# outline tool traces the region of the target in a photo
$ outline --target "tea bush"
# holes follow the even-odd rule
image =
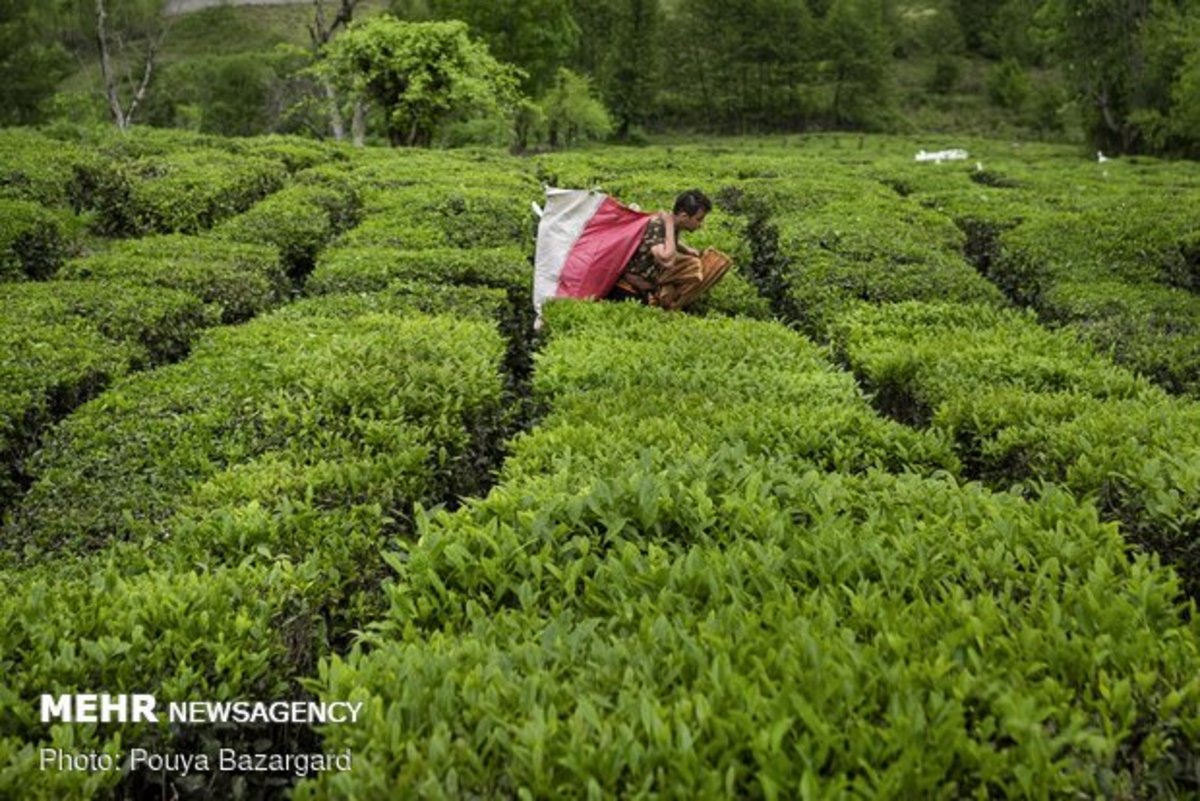
[[[164,725],[41,725],[36,718],[36,704],[27,702],[45,692],[154,692],[165,698],[297,698],[288,676],[305,669],[322,646],[320,619],[321,593],[331,582],[329,565],[262,562],[203,571],[158,569],[129,574],[130,556],[125,556],[3,576],[12,591],[3,600],[0,694],[7,698],[0,748],[0,793],[31,798],[99,798],[116,796],[122,771],[44,771],[39,768],[39,747],[57,747],[121,754],[130,746],[215,752],[215,743],[234,743],[257,736],[278,747],[288,747],[284,733],[264,727],[199,727],[174,734]],[[172,777],[173,786],[197,796],[213,778],[202,773],[188,778]]]
[[[218,150],[185,150],[164,155],[137,159],[121,165],[122,180],[112,182],[102,188],[97,201],[97,229],[107,236],[141,236],[153,233],[197,233],[208,229],[218,222],[242,212],[267,195],[281,188],[287,172],[279,162],[253,156],[235,156]]]
[[[1116,529],[1060,491],[1033,502],[959,483],[946,473],[885,472],[941,459],[938,440],[871,417],[856,390],[802,339],[778,326],[736,321],[697,321],[624,305],[554,303],[546,307],[550,342],[539,357],[533,385],[552,410],[539,427],[518,440],[499,484],[487,498],[418,519],[420,538],[391,559],[390,610],[360,647],[322,661],[314,685],[325,698],[362,700],[370,712],[364,725],[325,730],[327,746],[355,749],[355,770],[300,784],[298,799],[335,795],[772,797],[794,792],[946,797],[993,793],[1168,792],[1185,786],[1196,759],[1189,749],[1199,702],[1197,630],[1184,621],[1174,577],[1142,556],[1129,561]],[[822,446],[806,447],[795,432],[776,432],[770,444],[753,435],[757,415],[783,420],[789,414],[804,420]]]
[[[1133,283],[1100,280],[1093,282],[1063,280],[1048,284],[1038,297],[1038,311],[1047,322],[1066,326],[1109,353],[1120,363],[1138,371],[1168,390],[1180,394],[1200,395],[1200,307],[1193,293],[1174,287],[1149,282]]]
[[[63,215],[49,210],[35,203],[25,201],[0,199],[0,282],[16,280],[50,278],[73,249],[71,225],[65,224]]]
[[[214,756],[217,746],[287,751],[316,745],[307,727],[259,726],[158,727],[142,725],[40,726],[35,705],[16,702],[46,692],[79,692],[100,686],[109,692],[152,692],[165,699],[305,698],[297,678],[314,671],[316,661],[381,612],[382,544],[412,534],[408,521],[414,501],[429,506],[475,490],[488,466],[475,460],[502,431],[500,360],[503,348],[493,324],[416,315],[402,320],[370,313],[354,316],[271,318],[215,333],[187,362],[127,382],[71,417],[55,450],[73,479],[64,492],[34,485],[32,500],[5,535],[10,547],[33,546],[47,529],[30,511],[55,497],[70,506],[89,492],[124,494],[92,519],[111,513],[88,544],[68,535],[55,554],[0,570],[13,593],[0,602],[0,696],[9,699],[0,747],[0,788],[28,787],[31,797],[95,797],[163,791],[167,786],[186,797],[234,793],[242,779],[220,774],[127,776],[39,770],[36,749],[58,745],[112,752],[138,746]],[[290,777],[252,777],[253,792],[278,792]],[[127,503],[141,492],[146,496],[136,512]],[[306,301],[315,312],[326,300]]]
[[[129,282],[184,290],[219,308],[222,320],[228,323],[244,320],[281,302],[288,292],[289,284],[276,248],[264,245],[229,242],[214,238],[179,235],[164,235],[122,242],[105,251],[70,262],[59,271],[62,278]]]
[[[1053,332],[1040,327],[1033,315],[981,305],[906,302],[875,308],[861,305],[838,321],[832,329],[835,348],[852,366],[884,409],[907,410],[913,423],[925,423],[939,403],[953,395],[971,392],[983,387],[1018,387],[1032,392],[1081,391],[1095,397],[1133,398],[1150,391],[1150,385],[1100,356],[1066,332]]]
[[[32,130],[16,128],[0,128],[0,198],[23,200],[51,208],[80,210],[88,207],[86,194],[87,184],[104,169],[108,159],[91,149],[54,140]]]
[[[875,393],[879,404],[896,416],[907,415],[952,437],[968,472],[1002,488],[1014,485],[1036,490],[1043,485],[1059,485],[1096,504],[1106,519],[1121,521],[1123,533],[1132,541],[1155,550],[1178,566],[1192,595],[1200,589],[1195,557],[1200,549],[1200,427],[1200,406],[1170,399],[1146,381],[1108,362],[1065,332],[1047,332],[1031,316],[968,306],[911,303],[876,309],[861,307],[842,321],[835,333],[836,348]]]
[[[284,269],[293,280],[299,282],[311,272],[319,252],[331,239],[356,222],[358,197],[343,187],[306,184],[298,184],[283,189],[258,203],[249,210],[220,224],[213,232],[215,237],[244,243],[271,245],[279,251]]]
[[[462,248],[486,248],[528,245],[536,228],[527,197],[490,188],[433,187],[419,184],[414,186],[377,191],[367,197],[362,224],[342,238],[342,244],[349,246],[382,246],[410,249],[449,247]],[[529,198],[537,198],[536,194],[527,193]]]
[[[435,473],[456,479],[473,471],[468,445],[475,427],[494,431],[498,388],[485,393],[479,382],[500,382],[482,366],[496,363],[497,334],[481,323],[365,316],[349,321],[328,318],[268,319],[214,333],[199,344],[188,361],[131,378],[77,411],[54,431],[31,467],[32,487],[15,511],[9,547],[85,551],[112,541],[156,535],[187,488],[221,471],[280,449],[316,461],[344,440],[387,443],[395,436],[404,442],[408,426],[422,427],[439,448],[428,455]],[[473,406],[455,407],[457,393],[438,394],[468,380]],[[398,500],[394,515],[407,515],[406,503]]]
[[[853,182],[807,176],[787,183],[751,181],[739,188],[738,209],[747,216],[746,237],[753,243],[752,266],[760,291],[770,297],[776,312],[798,324],[806,333],[823,340],[835,320],[858,301],[884,303],[915,299],[947,299],[1003,305],[1003,296],[963,260],[966,241],[963,232],[943,215],[878,186],[867,186],[866,191],[852,192]],[[906,194],[913,191],[901,183]]]
[[[125,285],[63,282],[0,285],[0,410],[0,510],[7,507],[16,498],[27,460],[46,428],[123,375],[131,371],[184,356],[201,329],[216,322],[212,312],[187,293]]]
[[[349,159],[348,148],[335,143],[294,136],[269,135],[243,138],[237,137],[218,140],[218,145],[236,155],[255,156],[282,163],[289,173],[295,173],[322,165],[345,165]]]
[[[207,307],[195,296],[182,291],[119,282],[56,281],[52,282],[15,284],[0,287],[5,310],[0,315],[4,327],[53,325],[75,320],[84,320],[109,339],[136,344],[142,352],[137,361],[151,366],[181,359],[186,355],[202,330],[218,323],[214,308]]]
[[[308,293],[359,292],[383,289],[396,280],[420,281],[435,283],[491,286],[529,292],[532,285],[532,267],[520,248],[510,246],[504,247],[463,249],[446,247],[420,250],[399,250],[388,247],[346,247],[331,248],[319,262],[306,287]]]
[[[29,326],[7,325],[0,329],[0,379],[0,458],[4,462],[0,474],[0,510],[8,506],[18,495],[21,478],[25,471],[25,460],[48,425],[99,392],[116,377],[132,369],[138,352],[133,343],[113,342],[85,323],[77,320],[66,323]]]
[[[365,292],[341,292],[300,299],[281,308],[273,314],[273,319],[292,319],[308,317],[327,317],[347,319],[373,313],[407,315],[415,313],[440,314],[460,318],[502,322],[510,312],[509,296],[504,290],[485,286],[468,286],[420,281],[396,280],[382,290]]]

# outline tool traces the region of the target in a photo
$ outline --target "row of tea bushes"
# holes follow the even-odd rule
[[[555,475],[555,481],[580,481],[585,477],[570,478],[575,468],[617,474],[639,462],[638,454],[651,450],[662,467],[714,442],[738,443],[753,455],[773,455],[799,466],[854,473],[872,469],[957,473],[960,467],[947,442],[934,433],[917,432],[875,414],[850,375],[829,363],[823,350],[778,324],[720,318],[700,320],[630,304],[557,303],[553,320],[547,320],[554,355],[539,359],[531,390],[536,403],[556,411],[531,436],[517,442],[502,475],[507,480]]]
[[[1197,194],[1196,181],[1177,175],[1179,164],[1169,170],[1177,186],[1165,190],[1166,166],[1106,165],[1097,176],[1096,165],[1046,168],[1040,175],[1024,164],[1007,161],[1002,170],[1018,176],[971,190],[915,179],[911,200],[953,218],[968,236],[966,253],[979,270],[1017,303],[1035,308],[1044,322],[1070,328],[1132,368],[1175,393],[1195,393],[1200,369],[1200,308],[1194,300],[1200,285],[1200,228],[1189,211]]]
[[[262,159],[278,163],[292,174],[320,165],[348,163],[353,150],[339,144],[295,137],[273,135],[248,138],[227,138],[184,131],[142,127],[121,133],[111,126],[71,129],[61,127],[49,130],[6,128],[0,133],[0,197],[24,198],[51,207],[73,208],[77,211],[91,207],[92,193],[105,174],[118,175],[122,165],[192,151],[202,151]]]
[[[410,187],[377,190],[368,195],[362,224],[342,238],[342,244],[349,246],[387,247],[408,250],[439,248],[480,248],[529,245],[536,227],[529,203],[538,194],[526,192],[524,196],[490,188],[458,187],[417,184]]]
[[[343,246],[330,249],[320,261],[318,267],[305,286],[310,294],[326,294],[342,292],[369,292],[383,289],[396,280],[422,281],[434,284],[459,284],[529,291],[532,281],[532,272],[527,255],[516,245],[499,247],[406,249],[382,246]]]
[[[116,281],[183,290],[218,308],[222,321],[228,323],[243,321],[282,302],[288,295],[290,285],[276,248],[266,245],[225,241],[217,238],[173,234],[147,237],[115,243],[111,248],[67,263],[57,274],[62,279],[90,280],[93,284]]]
[[[16,497],[29,456],[47,427],[126,373],[182,357],[203,328],[216,322],[214,313],[193,296],[178,291],[123,284],[60,281],[0,285],[0,510],[7,508]]]
[[[95,229],[107,236],[141,236],[153,233],[196,233],[208,229],[221,220],[242,212],[267,195],[281,188],[286,178],[286,170],[280,163],[259,157],[231,155],[222,151],[194,150],[135,160],[119,167],[121,180],[108,182],[97,199]]]
[[[36,721],[36,699],[41,692],[152,692],[161,700],[304,699],[299,679],[315,671],[315,662],[380,613],[381,546],[408,533],[412,503],[437,504],[473,485],[463,478],[480,443],[489,440],[503,414],[499,368],[504,346],[492,322],[408,314],[404,319],[317,299],[235,329],[216,330],[187,362],[124,383],[73,415],[50,446],[52,467],[79,478],[65,493],[35,491],[7,541],[42,542],[47,515],[88,508],[111,517],[91,530],[92,542],[69,537],[52,557],[6,568],[2,579],[13,591],[0,600],[0,697],[7,699],[0,748],[0,795],[23,789],[27,797],[105,797],[167,792],[195,798],[234,793],[236,782],[249,781],[251,793],[279,792],[290,777],[206,774],[43,771],[38,768],[39,747],[124,754],[133,746],[214,756],[217,747],[280,751],[310,750],[316,743],[307,727],[101,725],[44,727]],[[93,499],[106,492],[122,496],[101,509]],[[55,511],[41,502],[52,496],[66,504]],[[100,552],[73,557],[74,551],[100,546]]]
[[[55,209],[80,211],[91,206],[91,193],[103,172],[108,159],[93,149],[76,144],[57,141],[29,129],[0,128],[0,198],[22,200]]]
[[[1015,387],[1034,392],[1078,391],[1099,398],[1134,398],[1152,392],[1150,384],[1108,360],[1068,333],[1045,330],[1031,313],[976,304],[904,302],[875,307],[861,304],[838,320],[830,331],[837,354],[850,362],[876,400],[894,416],[905,417],[907,422],[924,426],[933,417],[939,404],[951,395],[968,393],[983,387]]]
[[[444,315],[464,319],[486,320],[503,325],[511,311],[509,294],[506,290],[487,286],[455,285],[397,278],[378,291],[340,292],[299,299],[275,311],[272,315],[274,319],[291,319],[311,317],[327,317],[346,319],[371,313],[403,315],[415,313]]]
[[[347,176],[363,199],[361,221],[323,252],[304,289],[308,295],[332,297],[344,293],[375,293],[418,300],[425,294],[434,300],[449,293],[461,299],[469,296],[450,287],[501,290],[507,298],[500,320],[501,333],[509,343],[504,372],[513,388],[518,388],[528,374],[532,344],[531,255],[535,221],[527,200],[533,180],[506,157],[458,152],[437,154],[409,151],[382,154],[369,150],[359,155],[338,180]],[[309,173],[333,180],[332,170],[327,167]]]
[[[340,149],[310,141],[280,137],[233,140],[140,129],[127,136],[114,137],[103,132],[89,132],[79,141],[64,142],[30,130],[6,130],[0,137],[0,198],[21,200],[60,210],[87,212],[91,229],[102,236],[139,236],[155,233],[198,233],[251,207],[254,203],[282,187],[288,175],[319,166],[348,164],[348,154]]]
[[[1184,621],[1174,577],[1140,557],[1129,559],[1115,529],[1061,491],[1031,502],[957,482],[938,466],[955,469],[937,432],[915,432],[873,416],[850,379],[823,360],[819,350],[779,326],[740,321],[699,321],[628,305],[557,303],[546,308],[551,340],[539,358],[533,388],[552,411],[538,428],[518,440],[498,486],[484,499],[418,519],[420,538],[391,558],[390,612],[349,655],[322,660],[317,683],[323,698],[365,702],[366,723],[324,730],[326,748],[354,748],[355,770],[300,784],[295,797],[765,797],[848,794],[876,797],[1105,794],[1143,796],[1177,792],[1195,772],[1200,727],[1200,630]]]
[[[364,219],[358,227],[343,237],[339,244],[350,247],[381,247],[409,250],[449,248],[489,248],[511,246],[532,247],[535,222],[529,203],[542,195],[534,179],[512,159],[494,154],[463,152],[435,153],[408,152],[394,153],[367,151],[354,160],[352,174],[364,195]]]
[[[909,303],[880,307],[863,306],[840,320],[832,332],[836,349],[875,394],[882,407],[951,437],[969,473],[1001,488],[1015,485],[1032,491],[1052,482],[1095,504],[1105,519],[1119,521],[1126,538],[1157,551],[1179,568],[1192,595],[1200,591],[1200,442],[1200,405],[1171,398],[1145,380],[1118,367],[1067,332],[1047,332],[1030,316],[984,306]]]
[[[857,302],[888,303],[909,300],[949,300],[1001,306],[1006,302],[1002,294],[963,259],[964,235],[948,218],[914,204],[879,186],[851,196],[837,196],[808,191],[802,182],[789,189],[806,201],[801,212],[783,197],[763,203],[766,224],[772,226],[778,235],[774,257],[787,308],[807,333],[822,340],[828,336],[828,327]]]
[[[384,538],[408,535],[414,504],[456,504],[459,497],[480,493],[490,481],[513,414],[500,369],[505,346],[496,326],[504,311],[503,298],[474,289],[447,288],[439,294],[406,294],[398,286],[387,292],[302,300],[263,321],[286,331],[353,332],[353,339],[338,334],[335,347],[319,354],[305,353],[302,360],[326,376],[321,387],[281,364],[289,397],[271,396],[272,409],[258,416],[257,433],[271,448],[195,481],[176,500],[168,523],[173,549],[188,552],[181,562],[237,561],[249,552],[264,549],[298,559],[321,545],[303,530],[318,522],[321,532],[338,523],[358,545],[358,581],[369,585]],[[343,339],[365,352],[356,361],[339,343]],[[419,309],[436,306],[437,317],[428,317]],[[384,335],[368,340],[365,331]],[[290,403],[291,392],[304,400]]]
[[[245,212],[222,223],[213,232],[214,237],[238,242],[269,245],[277,248],[285,271],[294,283],[300,283],[311,271],[321,250],[334,238],[358,223],[361,202],[357,192],[349,182],[323,182],[318,179],[293,184],[264,199]]]
[[[369,148],[354,151],[351,164],[352,174],[364,189],[378,190],[386,194],[390,190],[410,191],[415,187],[425,186],[435,190],[434,196],[441,195],[441,189],[459,187],[492,190],[498,194],[516,198],[523,193],[537,188],[536,180],[520,167],[520,162],[497,150],[473,150],[467,149],[438,151],[413,148]]]
[[[1026,290],[1036,293],[1040,285],[1069,279],[1114,280],[1133,284],[1155,282],[1187,289],[1200,289],[1195,263],[1200,254],[1195,239],[1200,229],[1189,209],[1200,197],[1194,192],[1168,198],[1158,190],[1139,187],[1132,191],[1101,198],[1090,198],[1080,210],[1044,209],[1001,237],[1006,259],[1028,263],[1034,270],[1035,284]]]
[[[64,212],[50,210],[38,204],[27,201],[0,199],[0,282],[30,279],[44,279],[53,275],[75,248],[77,226],[74,218]]]
[[[251,137],[215,138],[214,146],[219,147],[235,155],[259,157],[282,163],[289,173],[296,175],[321,166],[343,166],[350,163],[353,152],[345,144],[329,141],[322,141],[292,136],[276,135]]]
[[[39,724],[37,700],[42,693],[151,693],[164,700],[269,698],[287,700],[299,697],[291,676],[304,673],[314,655],[327,649],[320,610],[337,591],[341,572],[354,568],[316,555],[299,563],[261,560],[203,570],[171,570],[149,565],[136,550],[127,549],[74,564],[61,561],[21,572],[1,571],[8,592],[0,603],[5,616],[0,626],[0,696],[5,699],[4,725],[0,731],[0,795],[34,799],[129,797],[147,793],[146,787],[121,787],[124,771],[72,771],[40,769],[40,748],[59,748],[71,753],[105,753],[120,766],[133,746],[166,753],[210,752],[214,743],[249,749],[254,742],[277,750],[296,746],[279,727],[183,726],[172,731],[164,724]],[[231,794],[227,777],[193,773],[190,777],[171,775],[159,792],[170,786],[172,797],[203,797],[204,791]],[[161,776],[131,774],[126,783],[150,783]]]
[[[988,272],[1015,297],[1034,306],[1046,321],[1069,326],[1105,349],[1118,359],[1174,392],[1194,394],[1200,387],[1200,305],[1195,294],[1200,288],[1200,226],[1189,212],[1189,198],[1148,193],[1145,189],[1131,197],[1109,198],[1076,212],[1045,211],[998,235],[998,254]],[[1103,302],[1097,302],[1100,289],[1104,292]]]
[[[130,377],[72,414],[50,433],[28,471],[34,483],[13,512],[8,546],[32,550],[87,551],[113,540],[138,540],[158,534],[186,489],[218,472],[278,450],[317,459],[345,439],[377,438],[382,447],[394,436],[407,436],[401,423],[423,427],[442,449],[433,456],[438,473],[449,476],[471,470],[466,453],[472,432],[465,429],[461,413],[450,408],[458,381],[493,380],[461,364],[492,355],[493,347],[476,352],[463,346],[476,336],[484,343],[498,335],[461,330],[447,323],[412,323],[400,318],[364,318],[348,328],[338,319],[296,317],[284,321],[267,317],[238,328],[218,329],[199,343],[187,361]],[[398,500],[395,514],[407,514],[405,504]],[[472,397],[487,394],[470,384]]]
[[[1063,280],[1045,288],[1038,298],[1037,309],[1043,319],[1073,330],[1121,363],[1139,372],[1173,393],[1200,396],[1200,296],[1192,292],[1151,282],[1135,283],[1111,281]]]

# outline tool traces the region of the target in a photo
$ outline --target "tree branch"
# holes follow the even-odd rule
[[[107,13],[103,0],[96,0],[95,12],[96,16],[96,28],[97,42],[100,55],[101,72],[106,96],[113,119],[119,129],[125,130],[126,123],[120,103],[117,91],[115,76],[113,75],[108,46],[108,36],[106,27]]]
[[[352,20],[353,13],[360,0],[342,0],[336,15],[331,25],[326,26],[323,0],[314,0],[315,13],[314,18],[314,23],[308,26],[311,40],[315,48],[319,50],[329,41],[339,28],[347,27]]]
[[[160,46],[166,35],[166,29],[164,28],[158,39],[150,42],[146,58],[142,80],[135,93],[126,116],[127,122],[132,121],[135,112],[145,95],[151,77],[156,55]]]

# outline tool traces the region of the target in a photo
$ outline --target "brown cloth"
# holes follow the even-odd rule
[[[682,309],[691,304],[711,288],[725,275],[732,263],[727,255],[713,248],[707,248],[698,257],[681,253],[677,253],[671,266],[663,268],[657,276],[657,285],[650,298],[650,303],[669,310]]]

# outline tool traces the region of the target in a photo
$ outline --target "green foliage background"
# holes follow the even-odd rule
[[[356,23],[386,13],[408,21],[460,20],[498,63],[517,67],[523,102],[451,117],[417,144],[495,143],[526,147],[571,145],[575,138],[550,134],[573,127],[586,138],[611,136],[627,141],[662,132],[735,133],[828,130],[988,133],[1084,142],[1107,153],[1145,153],[1193,157],[1200,154],[1200,4],[1193,0],[617,0],[603,3],[576,0],[359,0],[352,15]],[[107,0],[111,24],[124,42],[116,61],[129,76],[138,76],[147,43],[166,26],[155,75],[138,122],[232,135],[284,132],[329,136],[329,98],[312,68],[325,60],[311,36],[313,4],[260,7],[217,7],[179,16],[157,17],[164,0]],[[92,2],[3,0],[0,26],[5,80],[0,122],[18,124],[59,119],[107,118],[99,93]],[[365,136],[394,140],[394,107],[377,97],[364,111]],[[608,119],[585,112],[592,123],[578,127],[579,110],[590,102],[602,104]],[[563,69],[581,80],[570,82],[572,97],[561,98]],[[338,100],[348,121],[354,97],[344,94]],[[328,22],[339,7],[339,0],[323,0]],[[335,29],[331,45],[346,31]]]

